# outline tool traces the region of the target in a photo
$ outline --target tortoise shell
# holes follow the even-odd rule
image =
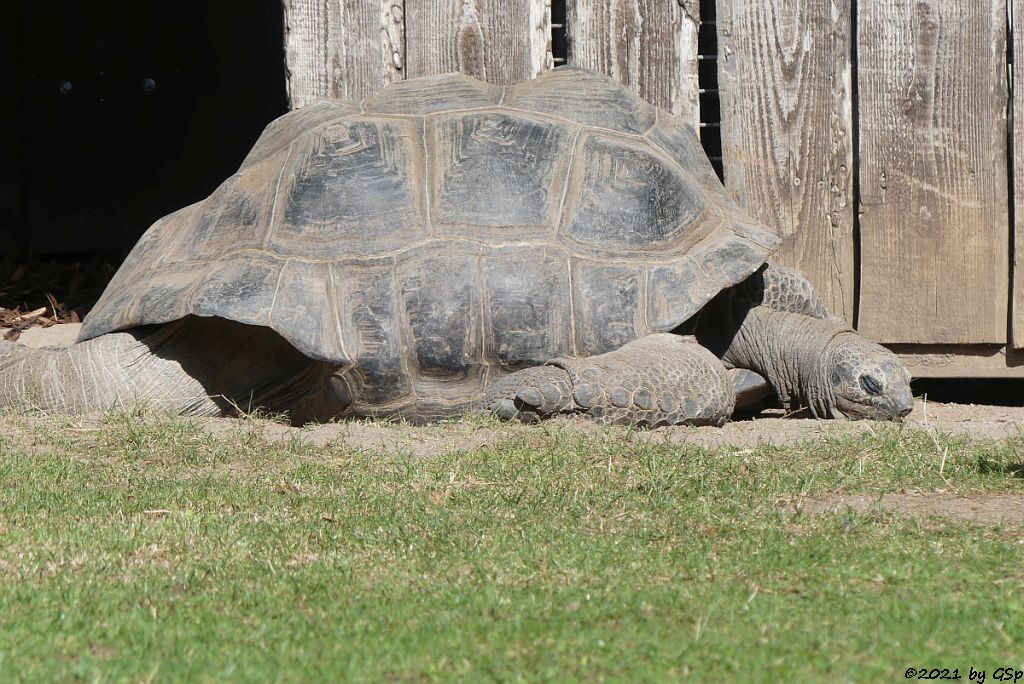
[[[644,335],[676,329],[721,290],[748,278],[779,244],[774,232],[746,216],[723,191],[690,125],[642,101],[610,78],[575,68],[560,68],[518,85],[498,87],[458,74],[401,81],[363,102],[323,101],[289,113],[270,123],[238,170],[206,199],[157,221],[138,242],[83,325],[80,341],[137,325],[166,323],[189,315],[219,317],[273,329],[306,355],[349,369],[344,375],[360,413],[427,399],[440,405],[465,406],[497,375],[556,357],[598,355]]]

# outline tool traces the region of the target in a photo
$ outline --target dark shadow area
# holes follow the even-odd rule
[[[719,178],[724,179],[721,128],[721,116],[717,57],[718,53],[716,7],[716,0],[700,0],[700,23],[698,35],[698,52],[700,56],[698,71],[701,128],[699,132],[701,142],[708,157]]]
[[[223,414],[229,416],[254,414],[285,415],[295,426],[311,422],[327,422],[339,416],[348,406],[348,399],[334,392],[341,386],[329,382],[336,366],[309,358],[269,327],[248,325],[217,317],[188,316],[180,321],[169,325],[137,328],[138,337],[156,357],[175,362],[186,374],[200,382],[206,394]]]
[[[911,385],[915,397],[926,397],[928,401],[945,403],[976,404],[1010,406],[1024,406],[1024,379],[999,379],[981,378],[957,379],[914,379]]]
[[[172,3],[107,0],[85,3],[62,0],[47,3],[15,0],[0,34],[12,65],[0,133],[12,163],[0,173],[0,255],[8,257],[0,265],[13,269],[27,255],[101,254],[116,265],[153,220],[208,195],[223,179],[233,173],[267,122],[287,111],[280,0],[189,0]]]
[[[552,54],[555,67],[563,66],[566,62],[568,50],[567,39],[567,19],[566,0],[552,0],[551,5],[551,12],[552,32],[551,40]]]
[[[20,331],[36,325],[81,322],[99,298],[115,271],[119,261],[101,254],[42,258],[0,257],[0,339],[15,340]]]

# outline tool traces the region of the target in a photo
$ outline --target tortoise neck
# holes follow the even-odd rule
[[[767,379],[786,409],[809,408],[814,415],[821,417],[835,414],[835,403],[832,390],[825,369],[828,352],[837,338],[849,333],[849,329],[836,323],[801,314],[780,311],[764,306],[754,306],[741,313],[734,334],[721,354],[723,361],[729,366],[749,369],[759,373]]]

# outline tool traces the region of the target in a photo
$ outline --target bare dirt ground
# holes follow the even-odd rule
[[[607,428],[579,418],[558,418],[535,425],[468,420],[418,426],[396,422],[352,420],[326,424],[295,427],[279,422],[254,418],[197,418],[204,429],[215,435],[227,435],[238,431],[241,421],[270,440],[299,439],[319,446],[339,441],[357,449],[373,452],[398,452],[424,457],[494,445],[513,437],[544,441],[552,431],[568,431],[591,435],[599,434]],[[779,411],[768,411],[756,417],[733,421],[722,427],[701,427],[679,426],[636,431],[633,436],[637,440],[665,444],[685,444],[710,448],[723,447],[752,448],[761,445],[784,446],[830,436],[853,435],[874,431],[885,424],[869,421],[823,420],[786,417]],[[902,425],[935,433],[983,439],[1003,439],[1024,434],[1024,407],[937,403],[918,400],[916,408]],[[46,416],[0,417],[0,436],[16,437],[50,421]],[[104,420],[100,414],[73,418],[74,432],[84,434],[99,428]]]
[[[969,522],[987,526],[1001,525],[1008,528],[1024,527],[1024,496],[1017,494],[977,494],[969,496],[957,496],[946,493],[925,492],[921,493],[897,493],[878,496],[859,494],[833,494],[826,497],[813,497],[790,499],[777,502],[780,508],[812,514],[840,514],[849,509],[860,514],[876,511],[892,513],[902,517],[936,517],[959,522]]]
[[[551,421],[541,426],[477,424],[470,421],[418,427],[354,421],[300,428],[293,428],[274,424],[266,427],[283,438],[295,436],[320,444],[341,439],[354,446],[371,450],[402,450],[424,456],[456,450],[478,448],[519,434],[545,436],[545,430],[564,429],[587,433],[599,432],[602,428],[585,420],[564,418]],[[875,430],[879,424],[867,421],[832,421],[784,417],[779,410],[750,419],[733,421],[720,428],[684,426],[637,431],[636,438],[661,443],[698,445],[711,448],[720,446],[753,447],[763,444],[786,445],[831,435],[857,434]],[[942,404],[918,400],[915,410],[903,424],[921,429],[982,439],[999,439],[1019,435],[1024,427],[1024,407]],[[220,430],[231,424],[222,418],[206,422],[211,430]]]

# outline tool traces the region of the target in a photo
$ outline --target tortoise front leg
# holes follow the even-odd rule
[[[517,418],[528,422],[559,413],[581,413],[601,423],[652,426],[680,424],[722,425],[733,412],[735,397],[732,381],[722,363],[692,338],[669,334],[653,334],[630,343],[617,350],[589,358],[562,358],[553,360],[546,366],[521,370],[502,379],[491,388],[484,400],[484,409],[507,419]]]

